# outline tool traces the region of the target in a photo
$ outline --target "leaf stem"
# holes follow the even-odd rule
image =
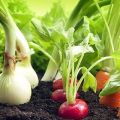
[[[14,69],[15,65],[15,52],[16,40],[16,36],[14,34],[14,30],[12,22],[8,20],[9,18],[9,16],[6,17],[6,13],[2,10],[0,10],[0,21],[4,29],[6,38],[5,43],[5,48],[4,63],[4,67],[3,72],[10,71]]]
[[[102,12],[96,0],[92,0],[95,2],[96,6],[98,9],[103,19],[108,33],[110,41],[112,52],[114,52],[114,47],[112,38],[110,30],[107,22],[106,19],[102,13]]]
[[[88,68],[88,69],[82,76],[77,84],[77,92],[83,80],[91,69],[92,69],[98,64],[103,61],[110,59],[114,59],[115,58],[111,56],[108,56],[104,57],[95,62],[95,63]]]

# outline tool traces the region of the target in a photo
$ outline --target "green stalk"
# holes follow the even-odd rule
[[[82,61],[84,56],[84,54],[83,52],[79,60],[75,70],[75,75],[77,78],[78,73],[77,72]]]
[[[75,61],[74,60],[75,56],[71,55],[70,56],[69,64],[67,69],[68,69],[67,73],[66,88],[66,92],[67,100],[68,104],[73,104],[76,98],[77,90],[77,85],[76,87],[77,83],[77,80],[78,70],[84,56],[84,52],[82,55],[81,53],[80,60],[79,58],[76,68],[75,65]]]
[[[68,90],[69,88],[68,93],[68,100],[67,98],[68,104],[73,104],[76,98],[77,90],[77,85],[76,87],[77,83],[77,78],[78,72],[77,72],[82,61],[84,56],[84,53],[83,53],[78,61],[76,68],[75,69],[74,56],[71,55],[70,59],[71,57],[71,65],[69,65],[73,67],[72,68],[71,78],[68,78],[72,81],[70,81],[70,85],[68,82],[69,85]]]
[[[78,4],[76,6],[70,16],[68,20],[66,25],[66,29],[70,28],[71,27],[75,27],[75,30],[77,30],[82,23],[84,21],[82,21],[84,16],[90,16],[94,14],[97,10],[96,6],[93,2],[92,0],[87,1],[89,0],[79,0]],[[106,5],[110,4],[110,1],[112,0],[100,0],[98,3],[101,7]]]
[[[74,102],[71,100],[71,95],[69,93],[70,86],[69,82],[71,78],[70,79],[71,67],[72,62],[71,58],[68,62],[68,68],[66,70],[67,74],[66,72],[67,77],[66,79],[66,75],[64,78],[65,86],[66,95],[68,105],[69,104]],[[66,62],[65,67],[67,64]],[[63,70],[63,72],[64,72],[64,71]]]
[[[95,66],[101,62],[105,61],[106,60],[113,59],[115,58],[111,56],[108,56],[104,57],[95,62],[95,63],[88,68],[88,69],[82,76],[77,84],[77,92],[82,82],[90,70],[94,68]]]
[[[74,63],[74,56],[72,55],[70,55],[71,63],[70,67],[71,65],[71,71],[70,69],[71,73],[71,78],[69,78],[69,79],[68,85],[69,83],[68,92],[69,90],[68,95],[69,93],[68,98],[68,103],[70,104],[74,103],[75,99],[74,98],[74,87],[73,82],[74,84],[75,79],[74,66],[75,68]],[[69,77],[70,77],[70,76],[69,75]]]
[[[108,34],[110,41],[110,43],[111,47],[113,53],[114,51],[113,40],[111,34],[108,24],[106,19],[102,13],[102,12],[99,5],[98,4],[96,0],[93,1],[95,2],[97,9],[98,7],[98,10],[100,13],[104,21]]]
[[[89,0],[79,0],[79,1],[71,14],[68,20],[66,25],[66,29],[69,29],[72,25],[74,27],[76,23],[77,19],[78,20],[80,16],[79,14],[81,13],[82,9],[84,6],[88,6],[90,4],[91,0],[87,1]]]
[[[75,31],[81,26],[83,22],[84,16],[90,17],[94,15],[95,13],[96,15],[97,10],[98,10],[95,4],[94,3],[92,4],[87,8],[84,10],[81,16],[82,16],[80,20],[79,18],[79,20],[76,24],[75,27]],[[103,1],[98,1],[99,6],[102,7],[110,4],[111,0],[101,0]]]
[[[48,64],[47,68],[44,74],[44,75],[41,80],[44,81],[50,81],[51,80],[52,81],[55,77],[59,68],[60,63],[59,52],[57,48],[56,47],[55,45],[55,49],[54,47],[51,57],[52,55],[53,60],[51,59],[50,60]],[[53,59],[54,60],[56,61],[54,62]],[[56,63],[57,61],[57,64],[54,63]]]
[[[109,12],[108,13],[108,21],[106,21],[97,2],[96,0],[93,1],[96,3],[97,8],[98,8],[100,13],[103,18],[105,24],[105,28],[103,32],[102,39],[104,45],[104,49],[103,54],[105,56],[109,56],[115,52],[113,51],[119,51],[120,49],[120,39],[119,41],[120,34],[120,30],[119,26],[120,22],[120,1],[118,0],[112,0]],[[112,69],[117,69],[118,67],[116,63],[118,62],[115,60],[107,60],[109,61],[104,61],[103,64],[103,69],[104,69],[108,68],[111,72]]]
[[[14,36],[14,30],[13,25],[11,21],[8,21],[9,17],[7,16],[6,15],[0,8],[0,21],[4,29],[6,37],[5,45],[5,49],[4,64],[3,73],[6,72],[10,72],[14,71],[15,67],[15,52],[16,40],[16,36]]]

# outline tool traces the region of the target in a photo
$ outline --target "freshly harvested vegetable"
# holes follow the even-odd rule
[[[59,89],[55,90],[53,93],[52,91],[51,99],[58,102],[65,102],[66,100],[66,94],[64,90],[62,89]]]
[[[106,72],[101,70],[102,71],[97,72],[96,76],[97,84],[97,91],[102,90],[104,87],[109,78],[109,73]]]
[[[59,89],[55,90],[53,93],[52,91],[51,99],[55,100],[53,101],[61,102],[65,102],[66,100],[66,92],[62,89]],[[77,92],[76,97],[77,98],[79,98],[79,94]]]
[[[59,110],[58,114],[59,112],[59,116],[63,117],[61,118],[69,119],[80,120],[84,118],[88,115],[89,111],[87,103],[81,99],[76,99],[74,103],[73,104],[69,104],[66,102],[65,102],[60,106]]]
[[[63,89],[63,80],[61,79],[57,79],[53,81],[53,88],[54,90],[59,89]],[[68,84],[71,84],[71,80],[69,81],[70,83]],[[78,81],[77,80],[77,82],[78,82]]]
[[[54,90],[59,89],[63,89],[63,83],[62,79],[56,79],[58,80],[54,80],[53,83],[53,88]]]
[[[0,21],[4,29],[6,37],[5,46],[4,64],[4,67],[2,72],[0,76],[0,102],[3,103],[11,104],[16,105],[23,104],[30,101],[31,96],[31,87],[29,82],[26,78],[16,71],[15,51],[16,45],[16,36],[13,34],[15,33],[12,21],[11,22],[10,18],[6,12],[0,8]]]
[[[104,88],[100,93],[100,101],[99,99],[100,104],[101,104],[112,107],[117,108],[119,108],[120,106],[120,92],[116,92],[120,90],[119,87],[119,81],[120,83],[119,76],[120,78],[119,73],[120,72],[115,72],[111,75],[110,76],[110,77],[107,82],[106,86]],[[118,112],[118,117],[120,117],[119,114],[120,116],[119,111],[119,109]],[[112,86],[114,82],[115,87],[114,85],[113,87],[112,87]],[[113,83],[111,83],[108,81],[112,81]],[[108,92],[109,90],[109,94]]]
[[[115,107],[120,107],[120,92],[119,92],[112,94],[100,97],[100,104],[106,105],[112,107],[117,108]]]
[[[17,62],[16,67],[16,71],[26,77],[26,78],[30,83],[32,88],[35,88],[38,84],[38,78],[36,73],[33,68],[31,64],[30,49],[26,40],[24,36],[17,26],[9,12],[8,8],[5,5],[2,0],[1,0],[1,4],[2,8],[6,13],[6,17],[7,15],[9,19],[7,20],[11,22],[12,29],[13,29],[16,41],[16,46],[17,50],[18,58],[20,61],[21,62]]]

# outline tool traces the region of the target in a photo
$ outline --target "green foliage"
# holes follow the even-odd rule
[[[109,80],[104,88],[100,93],[100,97],[101,96],[112,94],[117,92],[120,91],[120,71],[115,71],[111,73]]]
[[[51,8],[50,12],[46,13],[41,19],[42,23],[43,23],[48,26],[49,26],[49,27],[54,25],[55,24],[60,21],[65,21],[66,17],[64,11],[59,2],[55,2],[57,3],[54,3],[52,9]]]
[[[61,34],[61,30],[60,32],[59,29],[60,27],[60,30],[65,28],[62,26],[64,25],[60,26],[62,23],[63,25],[66,18],[64,14],[64,11],[60,5],[61,4],[55,3],[53,6],[53,7],[50,12],[46,13],[43,17],[40,17],[32,19],[32,23],[35,28],[32,28],[35,30],[34,35],[34,37],[37,37],[32,41],[36,44],[39,45],[41,49],[43,49],[42,51],[47,51],[50,55],[53,50],[53,46],[54,46],[56,41],[59,42],[59,35],[60,37],[62,36],[58,34]],[[45,61],[45,58],[43,54],[39,59],[39,61],[41,61],[43,57],[44,59],[44,61],[48,62],[48,58],[47,57]],[[37,69],[41,66],[41,62],[38,62],[36,66],[38,66]],[[42,63],[43,67],[43,68],[47,68],[46,67],[47,64]],[[38,50],[39,49],[32,48],[36,51],[38,51]],[[37,54],[33,56],[35,57],[39,56],[37,55]],[[39,51],[41,51],[40,49],[39,50]],[[42,69],[44,70],[46,69],[44,69]]]
[[[96,79],[89,71],[86,76],[84,78],[83,87],[82,88],[84,92],[88,91],[90,87],[95,93],[96,91],[96,85],[97,87]],[[84,74],[87,70],[87,68],[83,67],[82,70],[82,74]]]

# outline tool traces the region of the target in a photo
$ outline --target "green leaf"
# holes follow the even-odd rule
[[[42,22],[43,23],[48,26],[50,27],[57,23],[57,22],[61,21],[65,21],[66,17],[63,9],[60,3],[60,1],[59,1],[55,3],[54,2],[52,9],[41,18]]]
[[[90,87],[95,93],[96,91],[96,87],[97,85],[95,77],[89,72],[87,72],[89,73],[85,76],[82,89],[83,89],[84,92],[88,91]],[[87,70],[87,68],[83,67],[82,70],[83,75]]]
[[[67,54],[70,54],[76,57],[78,56],[78,57],[83,53],[93,53],[94,51],[92,47],[88,45],[87,46],[79,45],[77,46],[72,46],[67,52]]]
[[[109,79],[102,91],[100,92],[100,96],[103,96],[115,93],[119,91],[120,91],[120,71],[116,71],[111,74]]]
[[[47,41],[51,40],[50,32],[47,27],[40,22],[41,21],[35,18],[33,18],[32,21],[32,23],[36,29],[36,30],[41,38],[42,40]]]

